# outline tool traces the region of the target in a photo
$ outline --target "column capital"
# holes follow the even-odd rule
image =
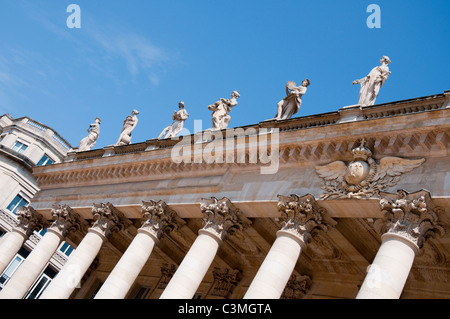
[[[14,231],[22,235],[26,240],[34,231],[38,231],[46,228],[49,226],[49,222],[39,213],[34,210],[30,205],[26,207],[22,207],[18,208],[17,212],[17,216],[19,223],[14,227],[13,231]]]
[[[163,201],[155,201],[152,200],[148,201],[143,201],[142,204],[141,210],[143,217],[143,222],[141,227],[137,232],[144,232],[148,234],[156,240],[158,240],[166,234],[174,230],[179,228],[184,223],[182,219],[178,217],[177,213],[173,210]]]
[[[304,246],[310,242],[314,233],[318,231],[326,231],[331,227],[335,226],[337,223],[326,214],[326,209],[318,206],[313,195],[310,194],[300,197],[294,194],[289,197],[278,195],[278,209],[281,213],[281,225],[282,227],[278,234],[287,234],[297,239],[302,246]]]
[[[92,212],[94,220],[92,227],[88,230],[94,232],[104,237],[104,241],[113,232],[117,232],[127,228],[131,223],[123,214],[110,203],[94,203],[92,208]]]
[[[399,190],[397,194],[385,193],[381,193],[380,207],[384,214],[384,218],[377,220],[374,225],[375,229],[386,237],[399,236],[406,239],[419,249],[423,247],[423,245],[428,238],[438,235],[442,236],[444,233],[444,228],[439,222],[437,213],[442,209],[434,205],[431,199],[429,192],[425,190],[413,193],[408,193],[403,190]]]
[[[242,231],[245,227],[251,223],[242,213],[242,212],[233,205],[229,199],[225,197],[219,200],[212,196],[210,199],[201,199],[200,206],[202,213],[203,227],[202,232],[207,232],[212,235],[217,239],[223,241],[229,236],[239,231]]]
[[[52,216],[54,220],[50,227],[49,226],[48,231],[51,231],[55,233],[63,239],[71,232],[77,231],[81,230],[83,222],[79,215],[74,211],[67,205],[54,205],[51,211]]]

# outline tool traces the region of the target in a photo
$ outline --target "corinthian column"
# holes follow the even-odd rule
[[[102,204],[94,204],[92,211],[95,222],[81,242],[69,258],[65,265],[41,295],[40,299],[68,299],[79,283],[82,277],[94,260],[102,246],[112,232],[121,230],[125,228],[129,222],[124,218],[123,214],[116,209],[111,203]]]
[[[246,293],[243,299],[279,299],[293,271],[302,250],[306,249],[306,244],[310,242],[313,234],[321,230],[327,230],[329,225],[335,225],[334,221],[323,216],[326,210],[317,206],[313,195],[307,195],[300,197],[293,195],[287,197],[279,196],[278,208],[282,215],[282,226],[281,230],[277,232],[277,237],[264,261]]]
[[[218,200],[214,197],[210,199],[203,199],[200,206],[203,216],[203,228],[199,230],[199,235],[194,242],[192,246],[175,273],[160,298],[163,299],[191,299],[197,290],[212,262],[222,242],[230,235],[242,229],[248,221],[232,204],[229,199],[225,198]]]
[[[169,232],[178,226],[177,216],[175,212],[168,207],[165,202],[161,201],[157,202],[153,201],[146,202],[144,201],[142,205],[143,223],[136,236],[97,294],[95,299],[123,299],[126,295],[135,281],[150,256],[155,245],[164,234]]]
[[[2,237],[0,241],[0,273],[2,273],[20,249],[24,243],[34,231],[38,231],[49,226],[48,222],[38,213],[31,207],[20,207],[17,212],[17,216],[19,223],[15,226],[11,232],[9,232]]]
[[[381,245],[358,294],[356,299],[399,299],[415,258],[421,248],[428,237],[444,233],[443,227],[438,224],[438,217],[433,206],[429,193],[425,191],[409,194],[400,190],[397,195],[384,193],[379,205],[386,215],[384,219],[377,221],[376,226],[380,226],[379,231],[383,232]]]
[[[11,279],[0,293],[0,298],[17,299],[23,298],[32,285],[44,269],[55,252],[61,243],[70,231],[74,231],[80,229],[80,221],[79,216],[66,205],[52,208],[52,215],[55,220],[47,230],[45,234],[23,263],[14,274]]]

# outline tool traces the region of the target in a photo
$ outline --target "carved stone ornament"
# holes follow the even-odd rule
[[[116,209],[111,203],[103,204],[105,203],[94,203],[92,209],[92,213],[95,221],[93,225],[90,229],[93,230],[102,235],[106,238],[113,232],[121,231],[127,227],[131,224],[124,216],[121,212]]]
[[[410,194],[400,189],[397,194],[382,193],[383,198],[380,201],[380,207],[386,216],[382,219],[378,219],[374,224],[375,230],[379,233],[399,235],[415,244],[418,248],[422,248],[427,238],[439,236],[443,236],[445,232],[443,227],[439,222],[437,211],[440,211],[439,207],[435,207],[431,200],[430,194],[424,190]]]
[[[27,238],[32,235],[34,231],[39,231],[48,227],[49,225],[48,221],[44,219],[43,215],[37,213],[32,207],[29,206],[25,207],[19,207],[17,211],[17,218],[19,221],[18,225],[13,229]]]
[[[208,231],[222,240],[226,240],[226,237],[244,229],[250,222],[242,213],[240,210],[234,207],[228,198],[223,198],[220,200],[214,197],[210,199],[202,199],[200,206],[202,212],[203,228],[204,231]]]
[[[51,213],[54,220],[49,229],[56,233],[63,238],[66,237],[69,232],[78,231],[81,229],[81,223],[80,216],[72,210],[69,206],[65,205],[55,205],[52,209]]]
[[[315,232],[320,231],[327,231],[330,226],[336,225],[335,221],[327,216],[325,209],[318,206],[313,195],[310,194],[300,197],[294,194],[289,197],[278,195],[278,209],[281,213],[281,231],[290,233],[300,239],[305,244],[310,242]]]
[[[281,299],[300,299],[305,295],[307,294],[311,287],[312,282],[311,277],[307,276],[300,276],[299,278],[294,274],[292,274],[280,298]]]
[[[151,201],[143,201],[141,210],[143,215],[143,222],[142,226],[140,230],[145,231],[149,233],[157,239],[160,239],[161,237],[179,227],[182,221],[177,215],[175,211],[171,210],[164,201],[158,201],[158,202],[150,200]]]
[[[399,181],[402,174],[407,173],[418,167],[424,163],[425,159],[410,160],[397,157],[384,157],[378,163],[372,157],[372,152],[364,146],[366,139],[362,139],[360,146],[352,149],[353,159],[348,165],[342,161],[336,161],[323,166],[316,166],[316,172],[324,181],[322,188],[327,192],[319,197],[323,199],[354,198],[364,198],[379,197],[379,193],[384,189],[395,186]]]
[[[222,269],[215,267],[212,272],[213,273],[214,281],[212,288],[211,295],[220,297],[227,298],[231,295],[233,290],[238,284],[241,279],[241,271],[237,270]]]

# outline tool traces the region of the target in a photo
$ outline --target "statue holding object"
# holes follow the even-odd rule
[[[213,111],[212,116],[212,126],[211,130],[221,130],[227,128],[231,118],[229,114],[232,108],[238,104],[237,100],[240,96],[239,91],[233,91],[231,95],[231,99],[226,99],[220,98],[220,100],[208,106],[209,110]]]
[[[185,105],[183,101],[182,101],[178,103],[179,109],[179,111],[174,111],[172,118],[174,122],[163,130],[159,136],[158,139],[176,137],[184,127],[184,123],[187,119],[189,116],[188,112],[185,109]]]
[[[87,131],[89,133],[88,136],[81,140],[77,151],[78,152],[88,151],[91,150],[94,145],[95,145],[100,133],[100,125],[101,121],[100,118],[96,118],[94,123],[90,125]]]
[[[127,117],[124,122],[121,134],[115,146],[127,145],[131,143],[131,133],[134,129],[136,126],[138,122],[137,115],[140,113],[136,110],[132,110],[132,115],[127,116]]]
[[[287,82],[286,87],[286,97],[277,104],[277,114],[274,119],[278,120],[282,120],[289,119],[298,112],[302,103],[302,96],[307,92],[307,88],[310,84],[310,79],[305,79],[300,86],[297,86],[295,82],[291,81]]]

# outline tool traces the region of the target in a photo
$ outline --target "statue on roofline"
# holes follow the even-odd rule
[[[222,130],[227,128],[231,118],[229,114],[232,108],[238,104],[237,100],[240,96],[239,91],[233,91],[231,95],[231,99],[225,99],[221,98],[215,103],[208,106],[209,110],[213,111],[212,116],[212,126],[211,130]]]
[[[89,133],[88,136],[81,140],[78,148],[77,151],[78,152],[88,151],[91,150],[94,145],[95,145],[100,133],[100,125],[101,121],[100,118],[96,118],[94,123],[90,125],[87,131]]]
[[[310,79],[305,79],[300,86],[297,86],[295,82],[291,81],[287,82],[286,87],[286,97],[281,100],[277,105],[277,114],[274,119],[278,120],[282,120],[289,119],[298,112],[302,103],[302,96],[307,92],[307,88],[310,84]]]
[[[391,72],[389,70],[388,66],[391,62],[388,56],[383,56],[380,61],[381,65],[374,68],[371,71],[367,76],[361,79],[353,81],[352,84],[360,84],[361,86],[358,105],[363,106],[369,106],[374,105],[380,89],[384,84]]]
[[[176,137],[184,127],[184,122],[188,119],[189,115],[187,111],[185,109],[185,104],[182,100],[178,105],[179,107],[179,111],[174,111],[172,118],[174,122],[163,130],[159,136],[158,139]]]
[[[136,110],[132,110],[132,115],[127,116],[127,117],[124,122],[123,125],[122,131],[118,140],[115,146],[127,145],[131,143],[131,134],[132,132],[135,128],[138,122],[137,115],[140,113]]]

